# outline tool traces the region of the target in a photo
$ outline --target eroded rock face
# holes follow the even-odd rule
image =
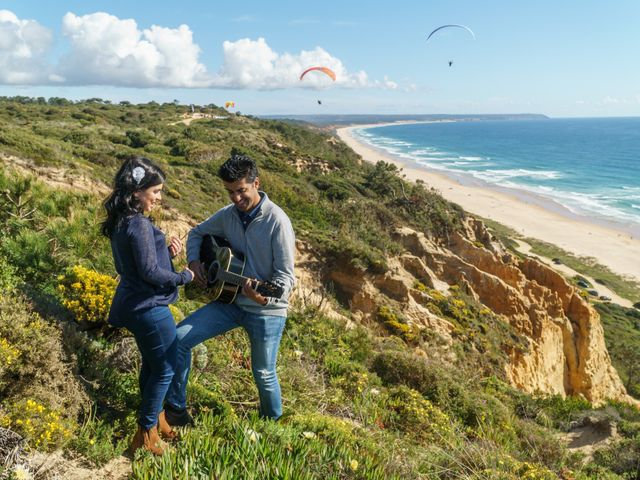
[[[352,311],[371,317],[386,297],[403,305],[403,314],[413,322],[447,336],[453,327],[447,321],[432,314],[422,305],[427,301],[412,286],[417,280],[431,288],[446,291],[449,285],[459,285],[469,294],[500,316],[529,340],[529,350],[509,352],[510,360],[506,373],[513,386],[527,392],[541,392],[564,395],[582,395],[595,404],[609,398],[630,401],[619,377],[612,365],[605,345],[603,329],[597,312],[586,303],[562,276],[547,266],[533,259],[519,260],[504,250],[500,244],[493,241],[481,222],[470,218],[463,234],[453,234],[448,250],[438,245],[423,234],[404,227],[397,231],[396,238],[407,250],[400,258],[389,260],[390,269],[383,275],[366,275],[341,265],[331,271],[331,279],[349,299]]]

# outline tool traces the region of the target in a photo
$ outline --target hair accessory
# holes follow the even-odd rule
[[[132,174],[133,178],[135,181],[138,186],[144,177],[145,175],[145,171],[143,167],[138,166],[133,169]]]

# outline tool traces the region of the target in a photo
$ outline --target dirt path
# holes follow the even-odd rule
[[[593,418],[587,418],[583,420],[583,424],[572,429],[568,433],[561,435],[561,438],[570,452],[584,455],[582,462],[586,464],[592,461],[594,452],[599,449],[607,446],[621,436],[618,433],[616,424],[605,420],[603,421]]]
[[[127,458],[123,456],[119,456],[112,459],[100,468],[92,468],[86,464],[82,464],[81,459],[73,459],[65,458],[62,452],[56,451],[49,454],[45,454],[40,452],[35,452],[26,459],[30,471],[34,478],[45,480],[123,480],[128,479],[131,474],[131,461]]]
[[[199,113],[193,113],[179,121],[169,123],[168,125],[175,125],[181,123],[188,125],[194,120],[203,119],[226,119],[229,117],[223,116],[215,115]]]

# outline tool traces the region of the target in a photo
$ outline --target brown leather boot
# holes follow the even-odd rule
[[[172,429],[171,425],[167,421],[165,416],[165,412],[164,410],[159,413],[158,419],[158,431],[161,438],[168,441],[174,441],[178,439],[178,433]]]
[[[133,457],[139,448],[143,448],[149,451],[155,455],[162,455],[167,445],[160,439],[156,426],[148,430],[143,429],[140,425],[138,429],[134,435],[128,452]]]

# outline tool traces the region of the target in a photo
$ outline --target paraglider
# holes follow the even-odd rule
[[[309,72],[312,71],[319,71],[325,74],[331,78],[334,82],[336,79],[336,75],[332,70],[327,67],[321,66],[317,66],[306,69],[300,76],[300,81],[302,81],[304,76]]]
[[[235,102],[231,101],[227,101],[226,103],[225,101],[225,109],[234,108],[235,106]]]
[[[448,63],[449,67],[451,67],[453,63],[453,61],[449,61]]]
[[[468,27],[463,25],[455,24],[451,24],[447,25],[443,25],[435,29],[429,34],[427,38],[427,43],[431,37],[437,32],[445,28],[455,27],[464,29],[470,33],[474,39],[475,41],[475,35],[473,31]]]

